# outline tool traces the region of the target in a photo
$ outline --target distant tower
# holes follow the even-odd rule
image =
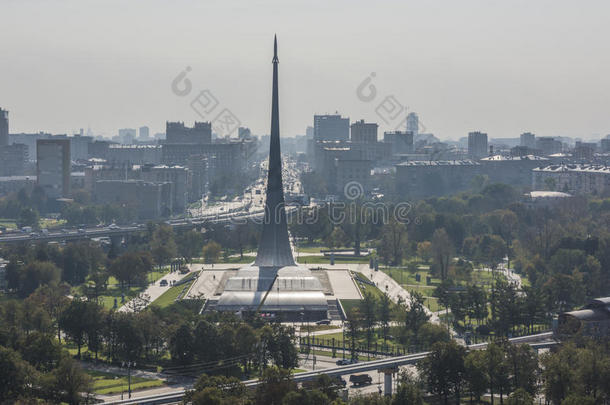
[[[8,146],[9,142],[9,136],[8,115],[8,111],[0,108],[0,146]]]
[[[226,281],[225,288],[217,302],[208,304],[208,308],[214,306],[219,311],[262,313],[272,314],[275,319],[293,322],[297,320],[314,321],[328,318],[328,304],[319,280],[307,267],[299,266],[294,260],[289,240],[282,179],[282,165],[280,145],[279,102],[277,40],[274,40],[271,123],[267,186],[263,227],[255,263],[240,268],[237,273]]]
[[[530,149],[535,149],[536,145],[536,138],[534,134],[532,133],[527,132],[520,135],[520,146],[529,148]]]
[[[139,128],[139,140],[144,141],[148,141],[149,139],[149,127],[145,126],[143,126]]]
[[[412,112],[407,115],[406,124],[406,128],[407,132],[411,132],[415,137],[418,133],[419,123],[418,115],[416,113]]]
[[[37,184],[42,187],[48,197],[53,198],[68,197],[70,193],[70,180],[71,164],[70,139],[39,139],[36,141],[37,149]]]
[[[487,134],[482,132],[477,131],[475,132],[470,132],[468,135],[468,155],[473,159],[478,159],[484,157],[488,155],[488,138]]]

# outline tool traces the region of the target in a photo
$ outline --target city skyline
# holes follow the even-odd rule
[[[598,73],[608,63],[608,28],[603,24],[604,2],[579,11],[577,19],[566,2],[528,4],[528,14],[524,14],[517,3],[445,3],[442,7],[411,2],[399,5],[387,3],[371,11],[362,2],[336,2],[322,12],[304,2],[289,6],[266,1],[256,6],[247,3],[195,5],[189,2],[149,3],[144,15],[138,2],[120,6],[111,2],[83,5],[67,1],[56,4],[9,2],[4,5],[0,22],[14,38],[1,44],[0,86],[3,90],[2,107],[11,113],[11,133],[44,131],[69,134],[90,126],[96,135],[114,136],[119,128],[149,126],[152,134],[163,131],[165,121],[202,121],[185,99],[172,94],[171,83],[185,68],[195,90],[208,89],[255,134],[266,134],[269,90],[264,87],[264,63],[270,56],[261,39],[270,37],[276,30],[290,49],[282,60],[289,70],[281,96],[286,102],[282,131],[288,137],[304,133],[307,126],[313,125],[312,115],[338,112],[349,119],[380,123],[380,132],[396,129],[396,123],[385,124],[378,116],[375,109],[383,97],[393,95],[409,112],[416,111],[424,128],[439,138],[457,140],[472,131],[484,131],[492,138],[516,137],[527,130],[541,136],[567,136],[586,139],[603,138],[610,132],[610,121],[605,113],[610,102],[607,95],[610,79]],[[373,83],[379,95],[369,103],[357,97],[357,87],[375,72]],[[272,5],[279,17],[270,25],[265,11]],[[232,27],[221,25],[231,15]],[[68,8],[75,11],[74,17],[66,18]],[[27,17],[30,24],[19,24]]]

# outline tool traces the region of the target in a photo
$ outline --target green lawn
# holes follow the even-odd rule
[[[298,264],[330,264],[330,258],[325,256],[305,256],[297,258]],[[351,263],[369,263],[369,257],[359,257],[357,258],[335,258],[335,264],[339,264],[344,263],[348,264]]]
[[[382,350],[384,343],[381,331],[379,328],[375,328],[372,338],[371,345],[371,350],[374,350],[376,342],[378,350]],[[334,337],[336,346],[343,346],[343,333],[341,332],[331,334],[327,334],[320,336],[316,336],[316,338],[331,341]],[[402,350],[404,347],[401,345],[396,343],[389,338],[385,343],[385,349],[390,350],[393,348],[398,347]],[[366,347],[366,338],[365,333],[366,332],[362,331],[359,338],[356,342],[359,347]],[[349,337],[346,336],[346,351],[347,353],[350,343]],[[337,349],[337,354],[342,353],[342,349]],[[392,331],[390,328],[389,335]]]
[[[119,307],[125,303],[121,303],[121,295],[125,294],[125,302],[129,301],[129,296],[135,295],[145,290],[148,285],[134,286],[130,288],[127,287],[121,288],[120,284],[112,275],[108,280],[108,288],[99,297],[99,301],[101,305],[108,309],[112,309],[114,306],[114,299],[117,298],[117,306]],[[156,269],[147,276],[147,281],[152,282],[157,281],[169,272],[169,266],[160,269]]]
[[[178,285],[170,287],[164,292],[161,296],[150,304],[157,307],[163,308],[167,307],[174,303],[176,299],[184,289],[186,292],[197,278],[193,275],[196,273],[191,273],[183,278],[183,280],[190,277],[192,279],[185,283]]]
[[[332,351],[328,350],[312,349],[309,354],[314,354],[317,356],[332,357]],[[370,356],[370,358],[365,354],[360,354],[355,356],[358,361],[376,360],[374,356]],[[343,349],[337,349],[335,353],[335,359],[343,359]],[[345,349],[345,358],[350,358],[350,352],[348,346]],[[301,353],[306,353],[306,347],[301,348]]]
[[[40,228],[58,228],[65,225],[67,221],[63,219],[61,219],[41,218],[39,224]]]
[[[297,250],[300,252],[307,253],[320,253],[322,249],[326,249],[322,246],[317,246],[311,245],[307,246],[298,246]]]
[[[366,283],[362,283],[356,282],[362,294],[369,293],[374,297],[378,303],[384,293],[377,287]],[[342,299],[340,301],[346,313],[349,314],[352,310],[354,308],[358,307],[362,301],[361,299]],[[391,320],[395,320],[398,319],[398,314],[401,310],[397,304],[390,302]],[[366,276],[361,273],[355,273],[358,277],[366,281],[370,281]]]
[[[85,371],[93,378],[93,389],[95,394],[114,394],[128,391],[128,378],[127,376],[110,373],[89,370]],[[131,391],[146,388],[158,387],[164,385],[163,381],[159,379],[151,379],[132,376],[131,379]]]
[[[15,229],[17,228],[17,224],[15,220],[11,219],[0,219],[0,226],[3,226],[8,229]]]
[[[441,279],[432,276],[429,285],[426,282],[426,278],[430,273],[427,266],[418,266],[418,271],[411,271],[403,267],[390,267],[382,268],[382,270],[396,281],[407,291],[416,291],[420,293],[426,298],[425,303],[430,310],[435,312],[443,308],[438,304],[438,300],[432,296],[436,287],[441,284]],[[491,272],[483,271],[476,269],[472,271],[467,279],[454,279],[457,285],[465,286],[470,284],[481,286],[490,291],[493,278]],[[496,279],[505,279],[504,275],[496,273]],[[420,281],[416,281],[416,274],[420,274]]]

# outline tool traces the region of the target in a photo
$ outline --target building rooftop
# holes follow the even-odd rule
[[[549,159],[544,157],[532,155],[518,156],[495,155],[479,159],[482,161],[548,161]]]
[[[421,160],[423,161],[408,161],[399,163],[395,166],[473,166],[480,165],[480,163],[470,160],[447,160],[427,161]]]
[[[572,195],[568,193],[553,191],[533,191],[527,194],[529,197],[534,199],[537,198],[561,198],[572,197]]]
[[[543,167],[534,168],[533,171],[540,172],[572,172],[593,173],[610,174],[610,167],[606,165],[588,164],[562,164],[558,165],[551,165]]]
[[[162,145],[141,144],[110,144],[109,147],[111,149],[160,149]]]

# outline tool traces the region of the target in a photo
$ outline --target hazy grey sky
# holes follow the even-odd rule
[[[374,110],[389,95],[419,115],[427,130],[442,138],[458,139],[471,130],[484,130],[492,137],[512,137],[529,130],[541,135],[562,135],[588,138],[610,134],[610,3],[606,1],[331,1],[193,1],[187,0],[97,1],[3,0],[0,4],[0,107],[10,110],[11,132],[44,130],[62,134],[90,126],[96,134],[115,135],[118,128],[149,125],[152,133],[164,130],[166,120],[183,120],[190,124],[198,117],[188,104],[199,90],[210,89],[222,106],[228,108],[256,134],[269,132],[272,42],[274,32],[278,34],[280,65],[280,106],[282,135],[289,136],[304,132],[314,113],[339,112],[354,119],[381,121]],[[188,97],[177,97],[170,89],[171,81],[188,65],[193,91]],[[377,97],[365,103],[356,96],[357,86],[373,71]],[[391,127],[381,124],[380,132]]]

